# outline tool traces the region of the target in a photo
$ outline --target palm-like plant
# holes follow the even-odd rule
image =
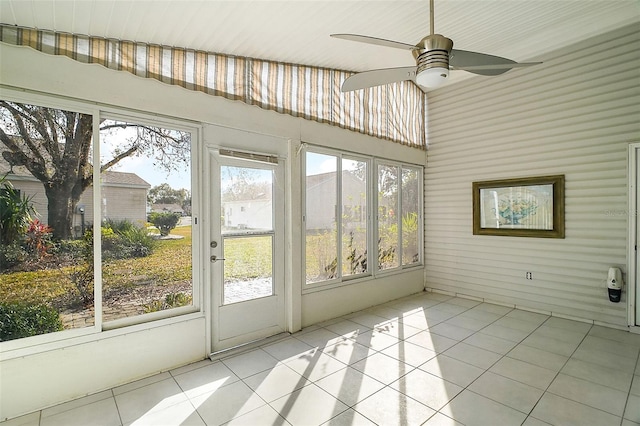
[[[0,177],[0,242],[7,245],[17,241],[21,235],[25,232],[31,221],[33,216],[36,212],[31,202],[31,198],[20,194],[7,179],[5,175]]]

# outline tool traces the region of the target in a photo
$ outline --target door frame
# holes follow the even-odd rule
[[[640,143],[630,143],[628,157],[628,231],[627,280],[626,278],[628,304],[627,302],[628,324],[632,331],[640,333],[640,316],[638,312],[640,308],[640,284],[637,279],[640,274],[638,260],[638,255],[637,246],[639,243],[638,238],[640,215],[638,214],[640,197],[638,197],[640,173],[638,166],[638,161],[640,161]]]
[[[221,351],[280,333],[286,329],[286,313],[284,283],[285,260],[284,245],[284,189],[285,189],[283,160],[277,159],[276,164],[249,158],[239,158],[222,154],[222,150],[212,149],[208,151],[212,179],[210,213],[212,217],[210,224],[212,240],[219,242],[217,248],[209,247],[208,255],[224,256],[224,243],[226,238],[222,232],[219,217],[216,213],[222,205],[217,184],[222,181],[219,168],[226,166],[264,169],[273,171],[272,187],[273,191],[272,208],[273,217],[272,263],[273,295],[225,305],[222,300],[224,289],[224,260],[210,261],[208,270],[211,275],[212,317],[212,347],[214,351]],[[263,315],[264,321],[273,321],[275,325],[247,331],[241,334],[234,334],[224,337],[231,329],[223,323],[242,323],[248,312],[252,312],[258,318],[265,313],[264,309],[269,309],[275,314]]]
[[[300,307],[301,299],[293,289],[292,272],[293,263],[290,258],[292,237],[291,235],[292,223],[291,199],[295,194],[297,186],[291,176],[295,171],[295,162],[287,161],[290,156],[296,154],[299,143],[288,138],[212,124],[203,127],[203,142],[201,147],[203,169],[201,174],[202,182],[201,188],[203,195],[203,216],[202,227],[203,249],[201,253],[201,271],[203,278],[205,314],[205,349],[207,354],[213,354],[214,328],[214,313],[216,309],[213,300],[213,285],[210,260],[211,250],[208,246],[213,237],[211,220],[220,220],[219,213],[211,211],[212,201],[212,171],[210,165],[211,152],[221,150],[238,151],[249,154],[274,156],[278,158],[282,171],[283,185],[282,194],[283,212],[281,233],[284,242],[281,253],[284,270],[282,278],[284,287],[283,295],[284,325],[284,332],[296,331],[300,328],[301,316]]]

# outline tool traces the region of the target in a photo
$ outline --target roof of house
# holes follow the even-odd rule
[[[102,179],[103,183],[110,184],[115,184],[137,186],[143,186],[150,189],[151,185],[135,173],[123,172],[110,171],[102,172]]]
[[[326,172],[313,175],[306,176],[306,184],[307,188],[311,188],[321,184],[328,181],[336,179],[336,172]],[[359,183],[365,183],[359,177],[349,170],[343,170],[342,175],[343,179],[350,179],[359,181]]]
[[[111,171],[102,172],[102,180],[103,184],[112,185],[121,185],[137,187],[143,187],[147,189],[151,187],[151,185],[135,173]],[[17,177],[22,180],[38,180],[23,166],[15,166],[12,168],[6,160],[0,156],[0,176],[8,175],[8,179],[10,180],[12,176]]]

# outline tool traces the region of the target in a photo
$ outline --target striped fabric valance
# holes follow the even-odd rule
[[[0,41],[13,45],[28,46],[47,54],[63,55],[83,63],[96,63],[115,70],[125,71],[141,77],[151,78],[166,83],[258,106],[264,109],[333,125],[413,147],[426,149],[425,122],[425,94],[410,81],[345,93],[339,92],[340,85],[351,73],[343,71],[291,64],[157,45],[17,27],[0,24]]]

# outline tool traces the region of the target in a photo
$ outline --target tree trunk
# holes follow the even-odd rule
[[[73,221],[73,217],[78,200],[72,196],[73,188],[68,188],[62,185],[53,185],[49,187],[45,187],[45,191],[48,201],[48,224],[52,229],[54,240],[70,239],[73,235],[72,231]]]

